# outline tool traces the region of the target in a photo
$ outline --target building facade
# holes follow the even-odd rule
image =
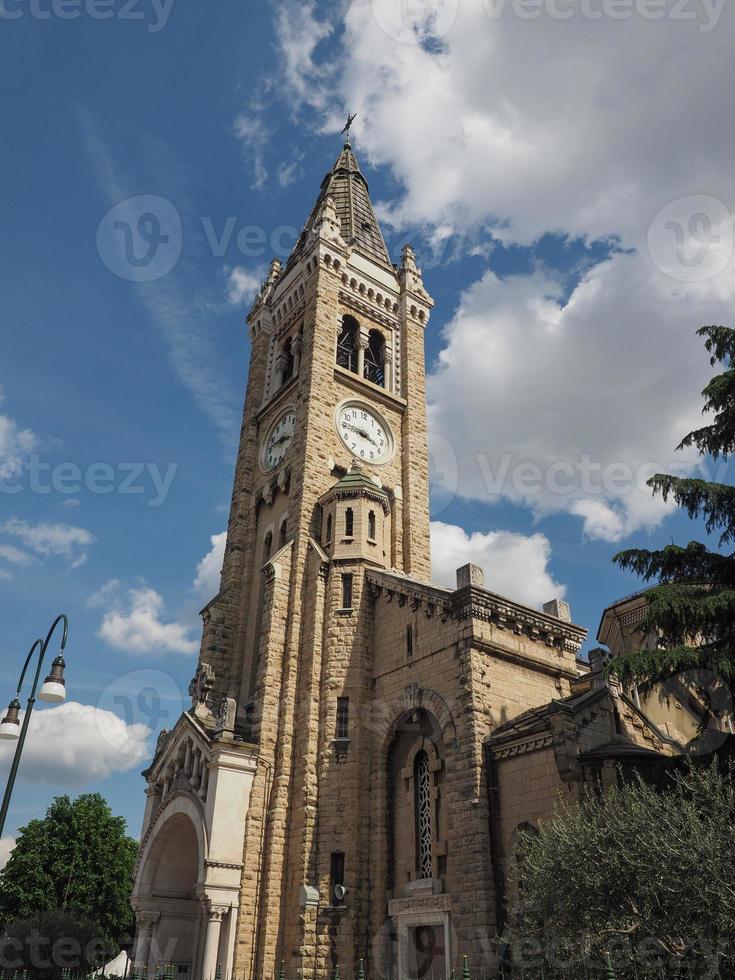
[[[618,741],[621,692],[577,659],[586,631],[572,623],[567,604],[552,600],[541,612],[485,590],[481,569],[460,567],[455,590],[431,584],[424,344],[432,303],[410,246],[395,266],[388,254],[357,160],[348,141],[326,180],[286,267],[275,261],[250,314],[251,359],[220,591],[206,608],[199,666],[191,687],[192,708],[161,738],[147,778],[147,802],[133,901],[138,925],[134,960],[143,969],[174,963],[180,977],[276,977],[322,978],[353,975],[362,957],[370,977],[447,977],[465,954],[477,974],[497,962],[511,888],[508,883],[516,830],[549,814],[560,795],[578,794],[586,778],[599,778],[601,762],[588,754]],[[664,751],[637,705],[626,702],[630,742],[645,751]]]

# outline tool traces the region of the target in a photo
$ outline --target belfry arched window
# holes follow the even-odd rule
[[[356,373],[358,369],[358,344],[359,326],[356,320],[350,316],[344,316],[342,323],[342,328],[338,339],[336,360],[338,365],[352,372]]]
[[[364,356],[364,377],[368,380],[381,386],[385,386],[385,368],[384,364],[385,344],[385,340],[381,332],[376,330],[371,330],[369,334],[369,341],[367,349]]]
[[[273,536],[271,531],[268,531],[265,536],[264,540],[263,549],[263,561],[265,562],[269,560],[271,554],[272,546],[272,542]]]
[[[432,831],[432,815],[431,776],[428,753],[422,749],[416,755],[414,762],[415,808],[416,871],[419,877],[424,879],[433,878]]]
[[[289,518],[285,517],[282,522],[280,527],[279,540],[279,547],[283,547],[286,543],[288,528],[288,519]]]

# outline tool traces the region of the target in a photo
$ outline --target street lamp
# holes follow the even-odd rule
[[[65,664],[63,653],[66,645],[68,633],[68,618],[63,613],[54,621],[44,641],[39,639],[33,645],[25,661],[18,684],[16,695],[10,703],[6,715],[0,724],[0,739],[18,741],[0,812],[0,837],[2,835],[35,701],[42,668],[48,647],[56,628],[63,623],[63,632],[59,654],[54,660],[49,674],[38,692],[38,699],[48,703],[60,703],[65,700],[66,694],[64,674]],[[35,675],[22,726],[19,717],[21,705],[19,700],[23,684],[34,653],[39,651]]]

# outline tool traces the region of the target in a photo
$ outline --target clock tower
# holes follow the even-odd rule
[[[150,973],[174,966],[178,980],[274,978],[282,967],[289,980],[319,980],[356,974],[362,957],[369,976],[448,979],[466,954],[474,972],[493,966],[491,938],[503,933],[506,867],[512,866],[516,826],[558,795],[554,765],[545,755],[537,778],[549,791],[526,799],[516,745],[496,747],[491,734],[503,722],[533,708],[518,732],[541,723],[537,707],[568,696],[581,671],[575,658],[586,632],[571,624],[567,604],[554,601],[540,612],[485,590],[481,568],[459,568],[456,590],[431,584],[424,348],[424,335],[432,305],[411,247],[405,246],[397,265],[389,257],[358,162],[348,140],[321,186],[317,200],[286,266],[275,259],[249,315],[251,357],[220,590],[205,608],[200,662],[190,688],[192,704],[172,729],[161,733],[147,777],[147,799],[132,901],[138,924],[134,957],[138,969]],[[507,757],[508,805],[498,809],[498,767]],[[530,738],[535,750],[558,751],[546,735]],[[570,752],[558,750],[563,772]]]

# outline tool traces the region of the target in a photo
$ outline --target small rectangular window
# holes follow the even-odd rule
[[[349,735],[349,697],[341,697],[337,699],[336,724],[335,737],[338,739],[347,739]]]
[[[413,658],[414,647],[413,626],[409,624],[406,630],[406,640],[407,658]]]
[[[353,574],[342,574],[342,609],[352,609],[353,597]]]

